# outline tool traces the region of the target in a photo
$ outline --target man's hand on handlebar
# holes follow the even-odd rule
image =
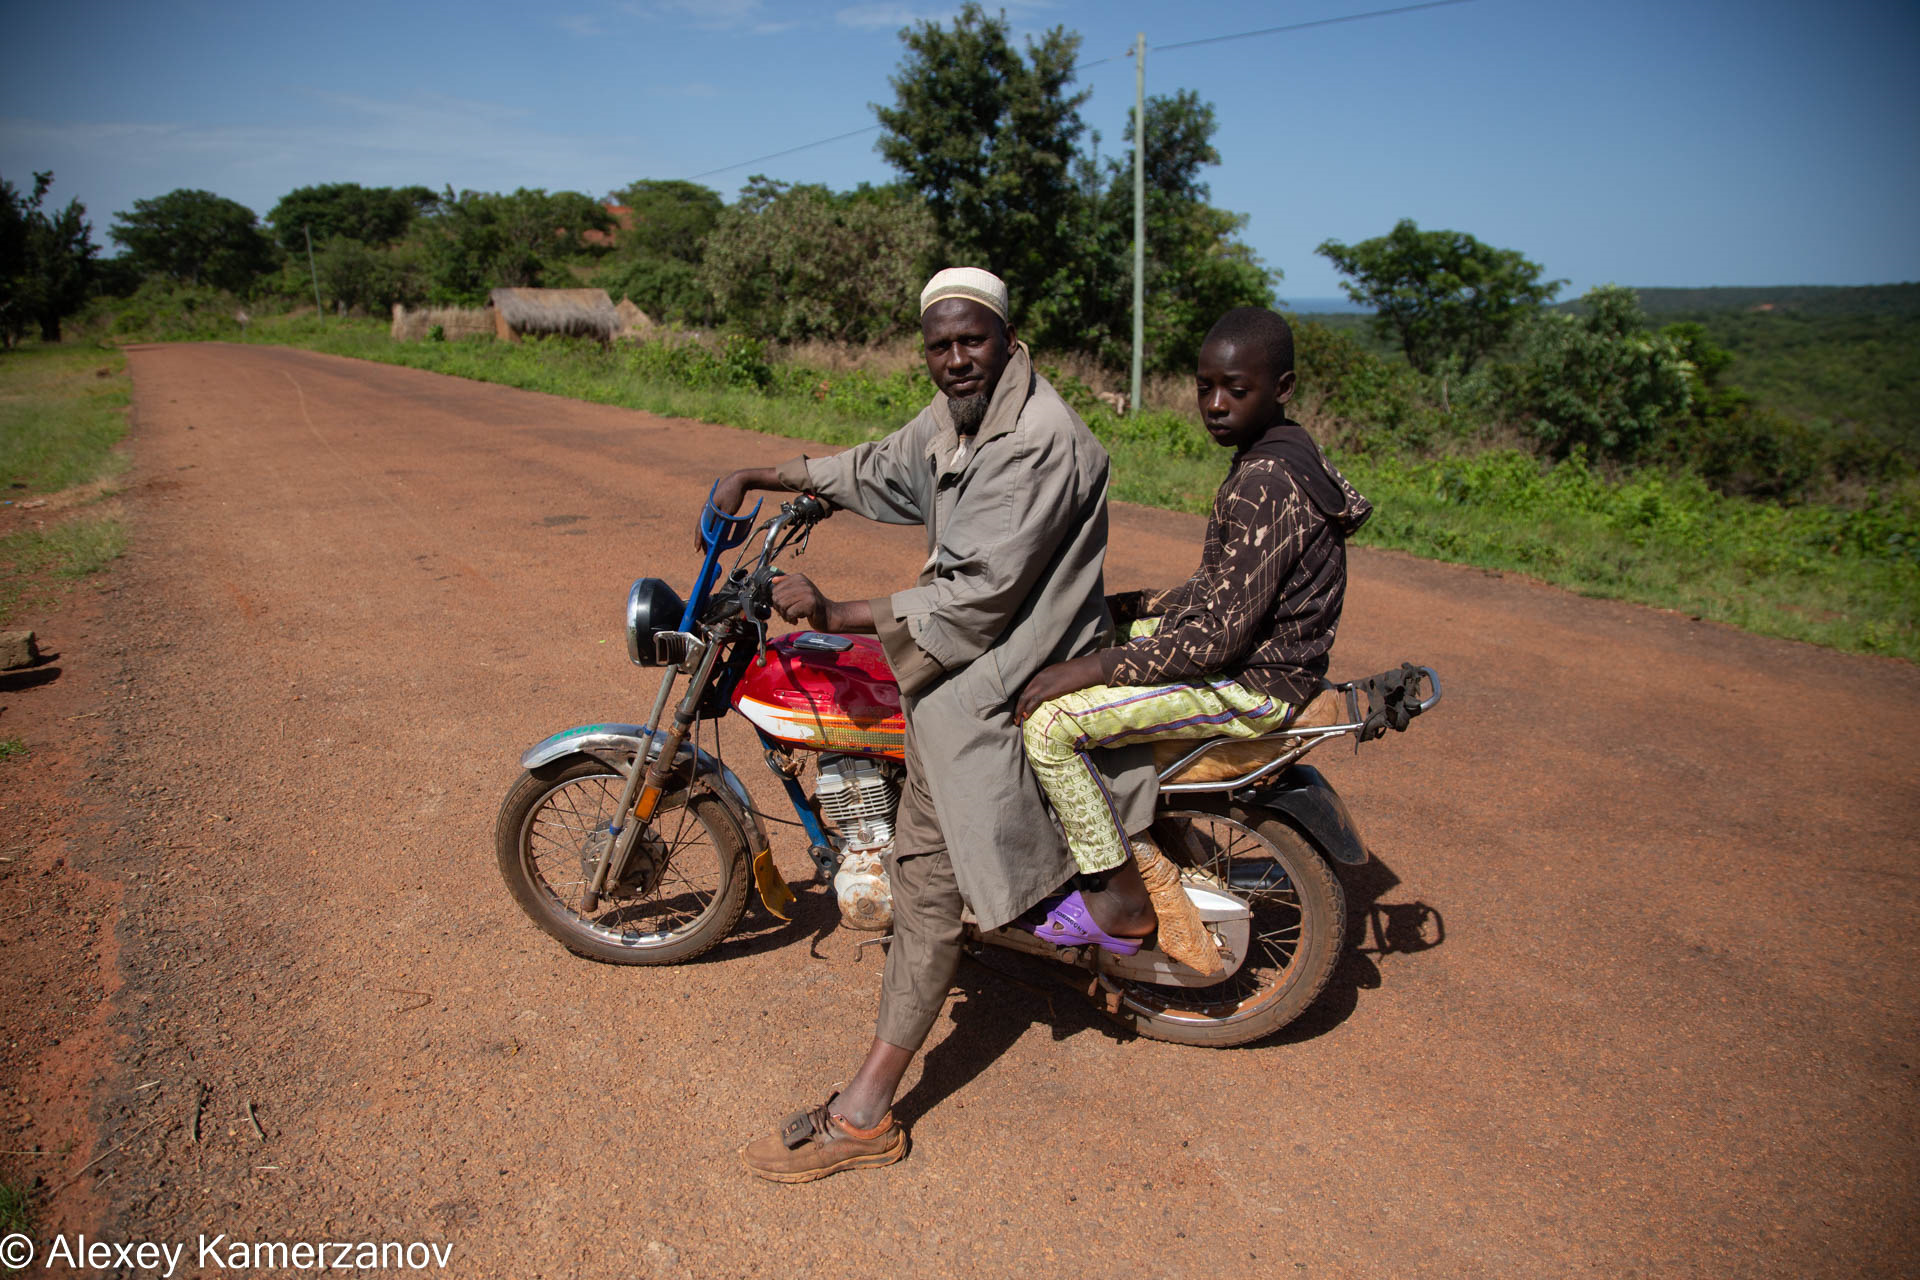
[[[770,585],[771,602],[782,618],[791,623],[805,620],[815,631],[835,631],[835,614],[837,603],[825,597],[805,575],[787,573],[775,578]]]
[[[835,601],[827,599],[805,575],[787,573],[775,578],[770,585],[771,603],[782,618],[789,622],[805,620],[811,629],[822,632],[871,634],[875,630],[870,602],[865,600]]]

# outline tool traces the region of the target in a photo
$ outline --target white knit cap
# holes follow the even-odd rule
[[[922,315],[935,303],[952,298],[960,298],[979,303],[991,310],[1005,322],[1009,317],[1008,288],[1000,278],[985,270],[968,267],[954,267],[941,270],[927,283],[920,296],[920,308]]]

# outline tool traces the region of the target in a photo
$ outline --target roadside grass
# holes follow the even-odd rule
[[[0,538],[0,625],[55,601],[68,583],[99,571],[125,550],[125,532],[112,499],[114,479],[125,472],[127,458],[115,448],[125,436],[130,390],[123,357],[118,351],[76,344],[68,346],[29,344],[0,357],[0,503],[8,526],[27,503],[45,502],[50,521],[37,527],[16,527]],[[46,501],[63,494],[67,501]]]
[[[1641,602],[1767,634],[1920,661],[1920,515],[1911,487],[1849,507],[1810,503],[1794,506],[1723,496],[1691,476],[1649,471],[1606,477],[1576,457],[1549,468],[1517,449],[1456,456],[1421,456],[1392,452],[1334,451],[1336,461],[1377,510],[1355,541],[1477,567],[1524,573],[1583,594]],[[844,445],[878,438],[912,416],[932,392],[922,374],[830,370],[764,359],[757,344],[734,339],[717,349],[655,343],[610,349],[568,340],[395,343],[379,321],[323,319],[310,315],[255,321],[246,337],[769,433]],[[1204,514],[1228,460],[1184,414],[1152,411],[1125,420],[1112,415],[1077,379],[1062,375],[1055,383],[1107,446],[1113,459],[1113,497],[1145,505]]]
[[[34,1224],[30,1196],[28,1192],[10,1181],[0,1180],[0,1238],[17,1234],[32,1237]],[[18,1271],[23,1268],[6,1267],[8,1271]]]
[[[120,473],[125,460],[113,451],[125,435],[130,389],[121,352],[89,345],[29,344],[0,357],[0,484],[7,498],[56,492]]]
[[[25,741],[17,737],[0,739],[0,761],[29,754]],[[4,1193],[0,1193],[0,1199],[3,1199]]]

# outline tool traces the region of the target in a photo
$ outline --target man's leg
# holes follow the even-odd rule
[[[886,860],[894,911],[893,934],[885,966],[875,1038],[849,1083],[807,1119],[803,1140],[760,1139],[742,1153],[749,1168],[760,1176],[798,1182],[842,1169],[888,1163],[904,1154],[904,1140],[888,1116],[902,1077],[943,1009],[959,962],[963,903],[947,849],[923,781],[909,730],[907,782],[896,817],[895,853]]]
[[[835,1109],[854,1125],[875,1126],[891,1107],[901,1079],[944,1007],[961,955],[961,897],[945,845],[934,851],[896,856],[887,863],[894,908],[893,939],[888,948],[875,1039],[854,1078],[842,1090]]]

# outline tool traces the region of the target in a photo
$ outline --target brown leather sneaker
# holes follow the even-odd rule
[[[782,1123],[778,1134],[757,1139],[742,1150],[742,1159],[748,1170],[760,1178],[787,1183],[812,1181],[846,1169],[883,1166],[900,1160],[908,1151],[906,1132],[894,1122],[890,1111],[873,1129],[859,1128],[831,1111],[832,1098],[812,1110],[792,1113]]]

